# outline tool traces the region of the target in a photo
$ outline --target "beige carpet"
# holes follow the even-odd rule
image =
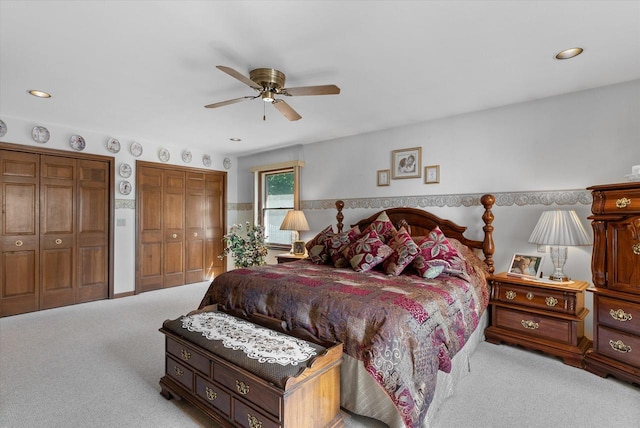
[[[0,319],[0,428],[61,427],[213,427],[205,417],[187,403],[174,400],[168,401],[160,396],[158,382],[164,370],[163,335],[157,331],[165,319],[177,317],[197,307],[208,285],[201,283],[112,300],[90,303]],[[454,397],[447,400],[434,421],[434,428],[472,427],[632,427],[640,421],[640,389],[612,379],[602,379],[587,372],[564,365],[557,359],[516,348],[482,343],[472,358],[472,372],[462,381]],[[371,422],[344,413],[347,428],[374,427]]]

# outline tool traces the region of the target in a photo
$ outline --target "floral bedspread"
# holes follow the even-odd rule
[[[322,339],[342,342],[345,353],[363,362],[368,373],[386,390],[408,427],[421,427],[433,396],[438,369],[448,373],[451,368],[451,358],[462,348],[477,325],[488,304],[488,291],[484,273],[470,266],[470,273],[464,277],[446,276],[430,280],[414,275],[389,276],[376,271],[366,273],[303,261],[238,269],[220,275],[213,280],[199,307],[217,303],[229,309],[240,308],[249,313],[257,312],[286,321],[291,328],[303,327]]]

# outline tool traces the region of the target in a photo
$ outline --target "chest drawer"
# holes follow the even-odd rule
[[[493,299],[502,302],[563,313],[571,314],[575,315],[577,311],[576,293],[574,293],[544,288],[504,283],[495,281],[493,284]]]
[[[632,333],[636,333],[640,332],[640,304],[598,296],[598,324],[605,325],[620,330]]]
[[[180,361],[201,372],[207,376],[210,376],[210,366],[211,368],[210,360],[189,346],[182,344],[171,338],[167,337],[166,348],[167,352],[174,356],[176,360]]]
[[[187,366],[181,363],[180,363],[168,356],[166,358],[166,374],[183,385],[192,392],[193,389],[193,371]]]
[[[599,325],[598,329],[597,352],[624,363],[640,368],[640,336],[630,334]]]
[[[231,403],[231,396],[220,387],[201,377],[200,375],[196,374],[196,395],[203,399],[206,402],[221,412],[224,416],[228,417],[230,415]]]
[[[280,428],[281,425],[272,421],[259,411],[245,404],[239,400],[234,399],[234,415],[233,419],[235,423],[242,427],[249,428]]]
[[[554,342],[574,345],[571,332],[571,322],[566,320],[543,316],[515,310],[498,306],[493,307],[495,314],[495,326],[512,330],[535,337],[538,337],[550,340]]]
[[[215,363],[213,368],[214,374],[214,380],[240,396],[273,415],[278,419],[282,418],[281,409],[281,397],[274,391],[259,381],[246,375],[232,367],[223,364]]]

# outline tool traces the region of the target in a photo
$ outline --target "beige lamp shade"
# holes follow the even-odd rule
[[[287,212],[287,213],[280,227],[280,230],[303,231],[310,230],[309,226],[303,211],[299,210],[291,210]]]
[[[588,235],[575,211],[571,210],[554,210],[552,211],[544,211],[541,215],[529,239],[530,243],[545,245],[566,246],[579,246],[592,244],[591,237]]]

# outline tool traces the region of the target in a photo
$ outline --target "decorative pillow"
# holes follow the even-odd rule
[[[328,238],[334,234],[333,227],[329,225],[315,236],[315,237],[306,243],[305,246],[309,255],[309,259],[316,264],[326,264],[329,260],[329,255],[325,246],[324,241]]]
[[[354,242],[349,245],[341,252],[355,271],[364,272],[371,270],[374,267],[381,263],[393,253],[393,249],[384,243],[377,234],[375,230],[364,233]]]
[[[411,237],[404,227],[399,228],[401,229],[386,243],[394,250],[391,256],[384,261],[383,268],[386,274],[397,276],[415,259],[420,250],[417,244],[413,241]]]
[[[348,231],[331,235],[325,239],[324,244],[331,259],[335,267],[347,267],[349,264],[343,255],[342,252],[346,247],[357,239],[361,235],[359,228],[356,226]]]
[[[455,248],[448,240],[437,225],[419,245],[420,251],[413,262],[413,266],[423,278],[426,275],[429,268],[440,265],[444,267],[444,272],[457,271],[464,271],[464,262],[459,253]]]
[[[393,224],[390,220],[385,210],[367,227],[363,233],[369,232],[371,230],[375,230],[381,240],[385,243],[394,236],[393,235],[398,232]]]

